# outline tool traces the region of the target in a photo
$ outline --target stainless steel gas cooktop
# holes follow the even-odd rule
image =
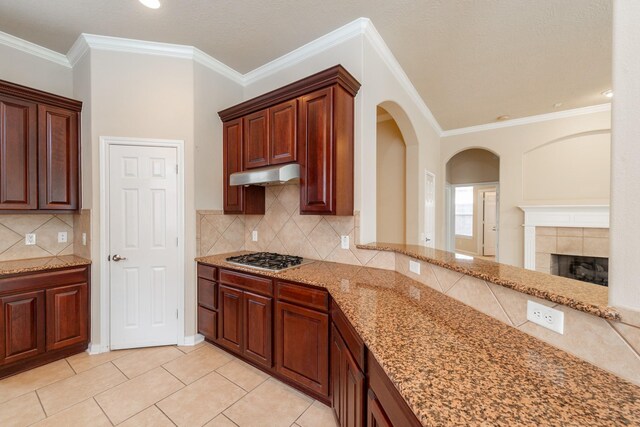
[[[314,261],[295,256],[264,252],[257,252],[253,253],[226,258],[226,261],[232,264],[250,267],[263,270],[277,272],[311,263]]]

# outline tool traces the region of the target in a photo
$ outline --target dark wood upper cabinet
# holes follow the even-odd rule
[[[338,65],[273,91],[219,112],[225,127],[224,139],[228,139],[227,128],[243,121],[244,137],[239,136],[244,146],[241,150],[244,156],[240,163],[245,170],[270,165],[298,162],[301,168],[300,191],[300,214],[338,215],[353,215],[354,198],[354,99],[361,85],[342,66]],[[265,202],[258,197],[252,197],[253,203],[234,204],[234,200],[228,199],[225,192],[225,213],[264,213],[264,206],[261,212],[254,212]],[[236,147],[224,144],[224,150],[235,150],[231,154],[224,151],[225,167],[230,156],[238,156]],[[248,187],[244,190],[245,197],[251,191],[258,192]],[[226,182],[225,191],[232,192]],[[225,172],[226,180],[230,174]]]
[[[0,80],[0,210],[24,211],[28,210],[57,211],[73,211],[80,209],[80,151],[79,130],[81,102],[7,82]]]
[[[88,292],[88,283],[75,284],[46,290],[46,347],[47,351],[54,350],[75,344],[85,342],[88,338],[88,320],[87,316]]]
[[[273,165],[293,162],[297,161],[297,113],[298,105],[297,98],[275,106],[269,109],[270,136],[269,141],[269,164]]]
[[[264,110],[249,115],[244,118],[244,169],[248,169],[266,166],[269,164],[269,115],[268,110]]]
[[[76,210],[78,206],[79,173],[78,154],[78,113],[60,108],[40,104],[39,109],[38,153],[39,165],[39,208],[50,210]]]
[[[39,355],[45,351],[45,292],[37,291],[7,296],[0,298],[0,364],[8,364]]]
[[[0,95],[0,210],[37,209],[38,205],[37,194],[37,107],[36,103]]]

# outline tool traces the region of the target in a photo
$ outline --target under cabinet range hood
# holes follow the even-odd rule
[[[290,181],[300,179],[300,164],[289,164],[279,165],[260,168],[230,174],[230,186],[255,185],[263,185],[261,186],[281,184]]]

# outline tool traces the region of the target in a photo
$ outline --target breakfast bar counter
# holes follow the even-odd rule
[[[640,425],[640,387],[626,381],[500,322],[397,272],[350,265],[318,261],[278,273],[262,271],[227,263],[225,259],[234,253],[196,258],[199,263],[326,288],[420,422],[425,426],[438,425]]]

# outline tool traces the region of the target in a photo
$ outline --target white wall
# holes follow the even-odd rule
[[[613,107],[612,174],[611,198],[612,202],[610,235],[611,243],[611,268],[610,304],[640,311],[640,285],[638,281],[637,263],[640,258],[640,223],[637,219],[637,214],[640,210],[640,74],[640,55],[638,55],[640,43],[640,2],[633,0],[617,0],[614,4],[613,47],[613,88],[614,92]]]
[[[73,96],[73,82],[72,69],[56,63],[2,44],[0,44],[0,79],[52,93],[63,96],[69,97]]]
[[[518,205],[547,203],[552,204],[575,204],[606,203],[601,194],[589,199],[567,198],[567,185],[573,182],[570,174],[578,170],[581,176],[594,173],[603,179],[609,174],[610,166],[606,154],[606,139],[611,127],[611,113],[604,111],[553,120],[444,137],[442,139],[442,161],[443,166],[456,153],[469,148],[486,148],[500,156],[500,201],[499,262],[523,267],[524,236],[522,226],[524,216]],[[528,170],[525,184],[523,165],[525,154],[549,143],[561,143],[590,133],[603,135],[596,145],[600,151],[602,161],[595,172],[592,165],[579,165],[572,158],[556,159],[562,164],[573,166],[552,171],[558,175],[554,178],[561,181],[560,192],[548,192],[549,196],[543,200],[539,199],[541,193]],[[537,199],[526,199],[524,192],[526,187],[529,196]],[[539,182],[543,187],[549,189],[543,178]],[[572,154],[561,148],[556,153]]]

